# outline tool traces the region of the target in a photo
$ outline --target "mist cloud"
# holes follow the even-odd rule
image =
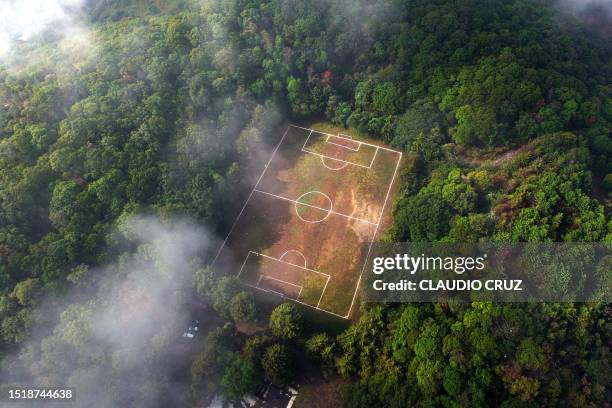
[[[83,27],[79,19],[79,15],[85,0],[0,0],[0,58],[7,55],[16,41],[30,41],[40,34],[48,30],[52,30],[54,34],[64,36],[81,31]]]
[[[168,220],[163,222],[156,218],[139,216],[125,219],[109,238],[111,247],[122,247],[117,258],[104,267],[91,269],[85,272],[73,290],[59,303],[49,300],[37,310],[36,326],[43,326],[49,320],[57,322],[51,329],[34,329],[29,339],[16,354],[7,357],[0,372],[3,383],[26,383],[52,387],[67,386],[76,387],[77,406],[155,406],[183,400],[189,395],[188,384],[173,379],[179,359],[189,363],[188,341],[182,339],[182,333],[189,323],[193,312],[191,293],[193,271],[200,266],[199,256],[213,243],[207,232],[188,220]]]
[[[560,0],[559,3],[560,6],[576,11],[582,11],[594,6],[600,6],[608,9],[612,8],[612,0]]]
[[[612,36],[612,0],[558,0],[557,5],[558,9],[563,13],[571,15],[579,19],[588,30],[597,32],[608,37]]]

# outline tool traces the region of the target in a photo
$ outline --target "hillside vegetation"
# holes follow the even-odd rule
[[[304,349],[325,376],[346,376],[352,384],[346,394],[347,406],[602,406],[611,400],[610,308],[608,304],[499,305],[493,304],[363,305],[361,318],[340,335],[305,333],[298,311],[285,305],[271,317],[272,334],[237,339],[229,326],[209,332],[193,365],[191,392],[175,400],[169,374],[160,368],[170,318],[159,321],[161,336],[143,336],[140,346],[119,351],[98,341],[92,328],[97,310],[109,301],[105,275],[125,276],[133,262],[161,268],[161,276],[172,276],[150,246],[117,233],[136,215],[146,214],[167,223],[186,216],[220,237],[226,233],[251,181],[252,170],[286,121],[325,120],[369,135],[407,153],[398,199],[394,208],[395,223],[384,239],[399,241],[612,241],[609,197],[612,191],[612,64],[608,40],[583,31],[579,22],[560,15],[550,3],[527,0],[455,0],[363,1],[233,0],[145,7],[139,2],[123,6],[116,2],[88,9],[91,30],[66,39],[39,44],[23,43],[0,66],[0,354],[17,380],[32,378],[55,385],[103,378],[109,404],[145,405],[206,400],[220,387],[232,399],[254,389],[262,373],[277,383],[289,382],[299,373]],[[180,263],[190,282],[195,275],[195,292],[188,285],[177,288],[184,299],[204,296],[228,322],[266,321],[249,293],[207,268],[213,248],[186,252],[193,262]],[[136,349],[143,353],[148,377],[126,390],[121,383],[133,377],[134,367],[123,355]],[[115,264],[102,275],[99,266]],[[40,310],[56,310],[51,318]]]

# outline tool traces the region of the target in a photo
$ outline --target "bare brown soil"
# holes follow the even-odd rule
[[[217,262],[228,274],[237,275],[246,284],[344,317],[348,314],[363,266],[368,246],[385,220],[383,209],[386,200],[385,214],[391,206],[390,184],[398,165],[399,153],[373,146],[339,145],[349,140],[318,134],[315,138],[306,129],[290,128],[230,234]],[[337,152],[342,152],[343,160],[349,161],[342,169],[334,170],[328,168],[321,155],[328,156],[331,161],[339,161]],[[326,140],[341,141],[337,144],[330,144]]]

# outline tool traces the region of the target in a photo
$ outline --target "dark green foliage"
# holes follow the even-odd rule
[[[283,303],[274,309],[270,317],[269,325],[274,335],[280,338],[289,340],[294,339],[301,335],[302,331],[302,317],[296,306],[292,303]]]
[[[267,377],[274,383],[278,385],[288,384],[294,376],[293,358],[288,347],[282,344],[275,344],[267,348],[262,358],[262,363],[263,369]]]
[[[231,376],[236,376],[243,382],[239,388],[235,388],[228,392],[238,391],[242,391],[241,387],[249,385],[249,373],[250,369],[247,364],[243,366],[241,362],[236,361],[240,359],[236,354],[231,339],[231,327],[227,326],[222,328],[218,328],[208,333],[203,343],[203,347],[199,354],[197,354],[191,366],[191,391],[193,396],[197,399],[204,398],[208,398],[215,392],[222,381],[227,381]]]
[[[396,239],[417,242],[434,241],[439,239],[447,233],[450,228],[450,224],[452,211],[439,192],[420,191],[419,194],[399,203],[395,214],[396,220]]]
[[[266,348],[270,345],[273,340],[272,338],[265,335],[255,335],[248,338],[243,347],[243,355],[254,363],[257,368],[261,368],[261,358],[263,355]]]
[[[599,357],[600,353],[607,353],[607,348],[599,340],[610,337],[603,326],[595,327],[607,310],[607,305],[495,305],[484,303],[475,303],[471,305],[410,305],[366,308],[358,324],[352,327],[338,338],[342,347],[338,362],[339,371],[344,374],[361,373],[361,381],[353,387],[349,395],[350,406],[409,406],[417,404],[435,404],[441,401],[451,401],[460,405],[499,405],[505,401],[532,403],[538,401],[554,405],[566,400],[585,400],[584,390],[570,373],[574,372],[589,379],[589,390],[598,392],[590,397],[600,400],[605,393],[605,379],[594,374],[593,367],[606,365]],[[583,358],[590,363],[566,366],[567,361]],[[572,321],[577,317],[586,326],[576,327]],[[571,344],[580,344],[580,347],[565,347]],[[587,326],[592,335],[586,334]],[[545,324],[542,319],[551,319]]]
[[[40,298],[60,296],[73,286],[95,291],[95,267],[119,256],[108,235],[120,221],[141,210],[165,217],[188,216],[224,236],[255,172],[252,163],[261,163],[261,146],[273,145],[283,119],[300,120],[325,114],[335,125],[350,126],[406,152],[390,239],[398,241],[611,241],[612,229],[608,207],[598,200],[612,192],[611,98],[608,79],[612,76],[609,47],[557,14],[550,2],[443,0],[299,2],[283,0],[150,4],[109,0],[87,5],[95,43],[90,47],[69,43],[23,44],[14,58],[0,67],[0,354],[23,344],[34,323]],[[601,406],[610,400],[609,305],[441,305],[366,306],[360,321],[334,340],[323,334],[311,337],[304,346],[328,370],[334,363],[339,373],[357,379],[347,398],[347,406]],[[251,336],[243,347],[244,357],[236,356],[231,326],[211,332],[192,365],[192,396],[198,402],[211,396],[222,382],[232,398],[253,388],[253,370],[263,370],[280,385],[294,377],[290,349],[269,336]],[[89,368],[105,360],[101,351],[85,349],[91,307],[70,304],[52,328],[43,342],[25,350],[22,359],[57,384],[65,383],[63,361]],[[195,271],[195,289],[224,316],[239,321],[255,321],[256,311],[252,298],[234,279],[217,277],[209,267]],[[270,319],[271,332],[283,341],[300,339],[303,324],[294,304],[277,307]],[[568,287],[568,270],[550,275],[560,289]],[[598,279],[608,279],[605,263]],[[92,374],[77,371],[72,380]]]
[[[429,100],[419,100],[412,104],[404,114],[400,116],[395,130],[395,134],[391,144],[396,147],[405,150],[410,150],[416,140],[419,136],[424,137],[427,141],[427,137],[434,128],[443,129],[441,118],[433,102]],[[439,141],[430,141],[439,144]]]
[[[225,370],[221,381],[221,385],[224,390],[224,394],[230,399],[235,399],[255,390],[259,379],[252,362],[244,359],[237,355],[232,360]]]
[[[604,187],[608,193],[612,193],[612,173],[609,173],[604,177],[603,182]]]
[[[229,313],[233,320],[237,322],[255,323],[257,319],[257,311],[254,296],[249,292],[242,291],[233,297],[230,302],[229,309]]]

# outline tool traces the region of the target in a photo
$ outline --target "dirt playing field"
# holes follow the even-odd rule
[[[271,157],[218,254],[215,265],[236,276],[245,284],[345,318],[350,315],[370,244],[375,238],[383,218],[384,211],[390,206],[392,187],[401,159],[401,153],[379,146],[355,140],[346,135],[334,135],[290,125]]]

